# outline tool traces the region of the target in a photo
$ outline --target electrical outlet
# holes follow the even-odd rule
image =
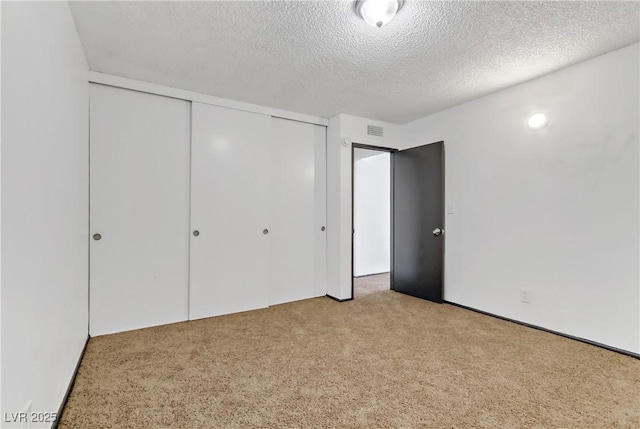
[[[526,289],[521,289],[520,292],[520,301],[524,303],[530,303],[530,290]]]

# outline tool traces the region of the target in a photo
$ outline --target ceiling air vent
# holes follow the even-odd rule
[[[376,126],[372,125],[367,125],[367,135],[372,136],[379,137],[383,137],[383,127]]]

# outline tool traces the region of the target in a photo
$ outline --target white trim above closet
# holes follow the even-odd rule
[[[328,126],[328,119],[316,116],[303,114],[259,105],[228,99],[156,84],[102,73],[93,71],[89,71],[89,80],[90,82],[159,95],[228,108],[267,115],[275,117],[324,126]]]

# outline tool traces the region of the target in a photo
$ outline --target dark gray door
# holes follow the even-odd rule
[[[439,142],[393,153],[393,179],[392,224],[393,231],[392,256],[392,289],[398,292],[441,303],[443,299],[444,225],[444,142]]]

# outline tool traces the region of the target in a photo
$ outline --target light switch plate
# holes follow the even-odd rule
[[[447,213],[450,214],[454,214],[455,212],[455,206],[452,204],[448,204],[447,207]]]

